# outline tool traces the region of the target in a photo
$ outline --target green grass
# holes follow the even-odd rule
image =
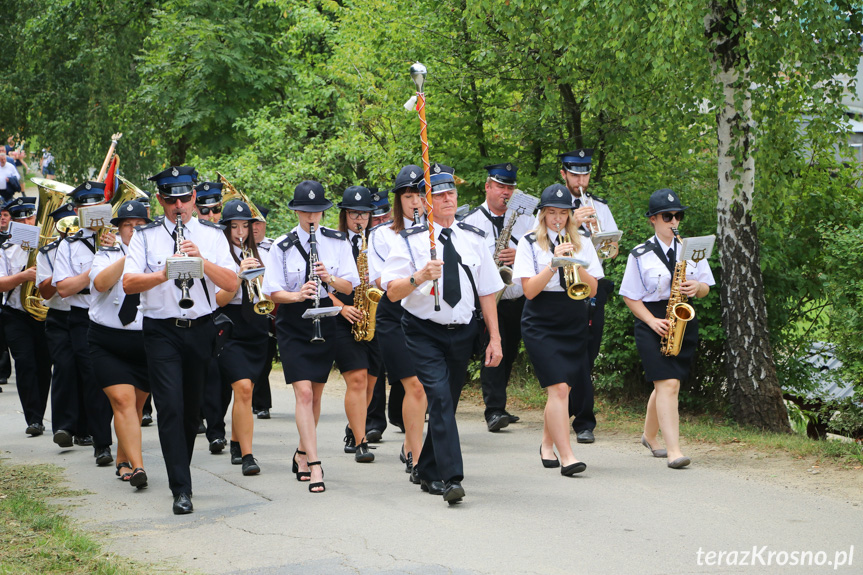
[[[59,506],[48,501],[52,498],[81,496],[82,492],[73,491],[61,485],[62,468],[52,465],[11,465],[8,460],[0,460],[0,522],[4,526],[0,531],[0,574],[66,574],[135,575],[149,572],[153,569],[104,552],[97,540],[74,525],[72,521],[62,514]]]

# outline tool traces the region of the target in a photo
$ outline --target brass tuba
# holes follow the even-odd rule
[[[695,310],[690,304],[686,303],[687,298],[680,290],[681,284],[686,281],[686,261],[676,262],[671,285],[669,300],[667,306],[666,319],[669,323],[669,329],[661,340],[661,351],[664,356],[677,356],[681,349],[687,322],[695,317]],[[676,240],[680,241],[677,228],[673,228],[672,231]]]
[[[221,174],[217,171],[217,178],[223,185],[221,200],[223,204],[231,200],[236,199],[240,200],[247,204],[250,210],[251,216],[256,219],[261,221],[265,221],[265,219],[260,212],[257,207],[246,195],[246,194],[239,190],[232,184]]]
[[[578,270],[581,265],[574,263],[569,263],[564,265],[564,277],[566,285],[566,292],[569,297],[574,300],[582,300],[588,297],[590,293],[590,288],[588,284],[580,280]],[[560,243],[571,243],[571,238],[568,232],[564,231],[561,235],[560,228],[558,231],[560,239]],[[571,251],[564,257],[573,258],[575,254]]]
[[[353,324],[352,330],[355,341],[371,341],[374,337],[376,321],[376,312],[378,304],[384,292],[380,289],[371,285],[368,278],[368,250],[365,232],[360,224],[357,224],[358,232],[362,238],[362,242],[356,264],[360,278],[360,284],[354,289],[354,305],[362,314],[362,319]]]
[[[48,215],[66,202],[68,192],[75,188],[58,181],[38,177],[34,177],[30,179],[38,187],[38,199],[36,219],[36,224],[40,229],[39,241],[37,246],[29,251],[26,269],[35,265],[38,250],[42,248],[55,237],[55,225],[52,219]],[[46,319],[48,308],[42,304],[43,299],[35,282],[25,282],[21,287],[20,295],[23,309],[35,319],[42,322]]]

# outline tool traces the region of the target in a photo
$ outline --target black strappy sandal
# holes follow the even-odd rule
[[[121,474],[120,471],[121,468],[126,468],[132,470],[132,466],[130,462],[120,462],[116,464],[116,470],[115,475],[122,481],[129,481],[133,473],[133,471],[128,472]]]
[[[305,455],[307,454],[305,452],[301,451],[297,448],[294,455],[292,459],[292,473],[296,474],[297,481],[310,481],[311,475],[311,471],[299,471],[299,467],[296,458],[296,454]]]
[[[326,488],[324,482],[323,481],[319,482],[311,483],[308,485],[310,493],[321,493],[325,492]],[[316,461],[314,462],[308,462],[309,467],[317,465],[317,466],[321,466],[321,461]],[[320,491],[315,491],[316,488],[321,488]],[[322,475],[323,480],[323,470],[321,467]],[[309,476],[311,475],[309,472]]]
[[[146,473],[143,468],[135,468],[133,472],[130,475],[129,484],[138,489],[142,489],[148,487],[148,478]]]

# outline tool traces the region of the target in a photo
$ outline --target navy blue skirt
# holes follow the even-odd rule
[[[325,341],[312,343],[313,331],[313,320],[301,318],[305,310],[313,307],[313,300],[306,300],[302,302],[279,305],[275,323],[277,339],[286,383],[291,384],[296,381],[308,380],[314,383],[323,383],[327,381],[335,359],[336,341],[336,317],[320,318],[321,334]],[[333,301],[328,297],[320,300],[320,307],[330,307]]]
[[[526,301],[522,317],[522,338],[540,384],[544,388],[564,382],[571,387],[590,385],[590,375],[588,313],[589,299],[577,301],[570,298],[563,292],[553,292],[543,291],[534,298]]]
[[[404,311],[400,302],[392,302],[385,294],[381,299],[377,307],[375,337],[378,341],[380,354],[390,382],[399,382],[403,379],[416,376],[416,371],[411,353],[408,349],[401,321]]]
[[[646,381],[651,382],[669,379],[685,380],[689,373],[691,364],[696,351],[698,340],[698,322],[696,316],[687,323],[680,353],[676,356],[665,356],[660,351],[661,337],[642,321],[636,318],[634,329],[636,344],[644,368]],[[665,318],[668,300],[664,300],[657,302],[644,302],[645,307],[657,318]]]

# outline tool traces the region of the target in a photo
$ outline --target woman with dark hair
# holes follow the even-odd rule
[[[678,195],[670,189],[659,189],[651,195],[646,215],[655,231],[654,236],[630,252],[619,292],[635,317],[635,341],[644,366],[646,381],[653,382],[654,388],[648,401],[643,434],[641,441],[657,458],[666,457],[668,468],[679,469],[689,465],[692,461],[681,452],[679,441],[678,394],[681,380],[686,379],[698,342],[698,323],[695,317],[687,322],[679,353],[675,355],[664,355],[661,350],[662,340],[668,333],[667,307],[672,288],[680,245],[675,238],[675,232],[683,219],[686,206],[682,206]],[[677,287],[682,295],[691,298],[706,297],[715,281],[706,260],[695,261],[686,261],[684,268],[686,277]],[[667,449],[653,448],[657,443],[657,432],[661,429]]]
[[[421,451],[427,401],[424,389],[417,376],[412,357],[407,347],[401,324],[403,309],[399,302],[394,302],[384,295],[379,303],[376,321],[376,331],[382,356],[390,381],[400,381],[404,388],[405,394],[402,408],[405,436],[401,457],[413,483],[419,484],[420,480],[412,471]],[[408,165],[401,169],[395,181],[392,224],[374,228],[370,235],[368,244],[370,280],[380,287],[381,275],[394,242],[405,240],[398,235],[401,231],[415,225],[415,217],[421,221],[424,219],[424,201],[416,186],[417,179],[422,176],[422,169],[415,165]]]
[[[251,407],[253,389],[267,359],[268,316],[255,313],[254,306],[258,301],[254,293],[250,293],[248,282],[240,281],[240,288],[233,292],[220,289],[216,295],[216,300],[222,311],[233,323],[230,335],[219,353],[218,362],[222,385],[232,387],[234,398],[232,411],[230,449],[232,462],[240,458],[243,475],[254,475],[260,473],[260,468],[252,453],[254,418]],[[237,273],[262,267],[250,223],[254,220],[248,205],[240,200],[231,200],[223,206],[221,223],[231,248],[231,253]]]
[[[325,196],[323,185],[314,181],[302,181],[296,188],[288,207],[296,213],[299,223],[293,230],[277,239],[268,253],[263,291],[276,303],[280,304],[276,320],[276,331],[286,381],[293,386],[296,402],[296,420],[300,442],[294,455],[292,469],[299,481],[309,481],[309,492],[324,493],[323,471],[318,457],[316,428],[320,413],[322,392],[336,357],[336,317],[321,317],[317,320],[303,319],[304,313],[314,307],[325,308],[333,305],[330,293],[350,294],[359,282],[356,266],[345,233],[318,226],[325,210],[333,206]],[[315,333],[315,322],[319,325],[321,338],[312,338]],[[317,262],[311,262],[313,250],[317,253]]]
[[[540,450],[541,462],[545,468],[560,468],[561,475],[568,476],[585,471],[587,465],[575,458],[570,444],[568,401],[570,388],[589,383],[590,373],[588,321],[588,299],[596,294],[598,279],[603,277],[602,268],[591,241],[578,233],[578,225],[574,218],[569,191],[560,184],[554,184],[542,191],[537,229],[525,236],[518,246],[513,271],[513,279],[520,279],[527,299],[522,317],[522,336],[539,383],[548,392]],[[583,298],[575,299],[570,295],[570,286],[560,261],[553,258],[572,257],[583,263],[574,265]],[[556,446],[560,459],[553,454]]]
[[[356,307],[355,294],[342,294],[332,296],[335,305],[342,308],[336,323],[337,329],[336,364],[346,381],[345,410],[349,423],[348,439],[354,439],[354,446],[347,441],[345,451],[349,453],[352,446],[356,462],[366,463],[374,460],[365,435],[367,410],[380,369],[381,362],[377,339],[370,341],[356,341],[352,332],[354,324],[363,319],[363,313]],[[342,202],[336,206],[340,209],[338,230],[347,234],[355,262],[359,259],[363,245],[363,239],[368,233],[371,213],[374,209],[369,189],[359,186],[351,186],[344,191]],[[359,280],[368,282],[368,277]],[[367,254],[363,254],[367,261]]]

